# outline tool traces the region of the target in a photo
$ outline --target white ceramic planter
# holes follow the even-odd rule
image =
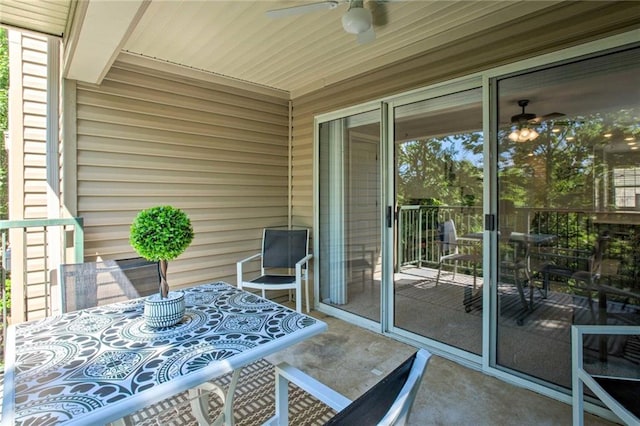
[[[144,310],[144,317],[147,325],[153,328],[168,327],[180,322],[184,315],[185,307],[184,293],[177,291],[170,291],[167,298],[162,299],[159,294],[153,294],[145,299]]]

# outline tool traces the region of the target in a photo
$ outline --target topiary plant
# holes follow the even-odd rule
[[[150,261],[158,261],[160,273],[160,294],[162,298],[166,298],[169,291],[166,275],[168,261],[177,258],[192,242],[194,235],[193,229],[189,218],[182,210],[171,206],[157,206],[140,211],[132,223],[130,231],[130,244],[139,255]]]

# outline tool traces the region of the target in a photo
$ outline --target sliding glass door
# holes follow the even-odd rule
[[[479,355],[482,351],[482,242],[483,176],[482,91],[479,86],[439,96],[418,100],[395,106],[392,110],[393,131],[396,220],[395,227],[393,290],[393,324],[399,328]]]
[[[328,305],[376,322],[380,322],[380,257],[381,251],[380,208],[380,110],[375,110],[355,114],[321,123],[319,127],[319,146],[318,167],[320,172],[319,187],[319,258],[320,301]]]
[[[507,66],[479,77],[463,79],[383,101],[379,104],[322,116],[317,129],[316,259],[320,305],[344,319],[378,324],[381,332],[390,332],[478,364],[491,374],[509,376],[534,388],[567,391],[571,386],[571,326],[575,324],[640,324],[640,49],[637,45],[559,62],[540,64],[528,69]],[[591,371],[627,371],[638,377],[639,336],[615,337],[588,338],[584,347]]]
[[[566,388],[571,388],[571,351],[570,330],[572,324],[617,324],[640,325],[640,121],[640,49],[632,49],[496,79],[498,114],[498,219],[499,241],[497,252],[498,281],[496,291],[498,305],[496,362],[498,366]],[[588,339],[585,349],[590,367],[599,370],[630,369],[636,372],[639,342],[635,336]]]

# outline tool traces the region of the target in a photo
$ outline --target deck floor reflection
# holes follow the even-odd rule
[[[551,289],[545,299],[541,291],[535,290],[533,311],[525,311],[515,285],[502,282],[499,287],[498,345],[497,364],[567,388],[571,386],[570,330],[573,323],[587,324],[593,322],[592,310],[597,310],[597,301],[590,307],[586,297]],[[443,274],[438,284],[435,283],[436,270],[428,268],[408,268],[396,275],[394,292],[395,326],[478,355],[482,354],[482,298],[474,298],[471,305],[465,304],[472,292],[473,276],[457,273],[454,281],[451,273]],[[348,303],[336,307],[378,322],[380,313],[380,285],[379,276],[372,280],[350,282]],[[624,344],[613,349],[607,366],[601,368],[637,369],[640,362],[640,339],[633,337]],[[633,323],[640,324],[640,316],[637,305],[610,302],[607,310]],[[592,344],[591,356],[595,359],[596,345]],[[525,292],[528,301],[530,288],[526,287]]]

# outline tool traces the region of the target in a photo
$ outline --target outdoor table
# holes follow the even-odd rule
[[[521,261],[513,259],[511,263],[513,268],[523,268],[526,279],[529,283],[529,301],[526,300],[522,283],[516,280],[516,285],[522,306],[525,312],[533,310],[534,288],[531,282],[531,264],[532,246],[539,247],[551,244],[556,241],[557,236],[552,234],[509,232],[507,242],[512,244],[519,245],[524,248],[524,255]],[[463,238],[469,239],[473,239],[482,241],[484,236],[484,232],[474,232],[463,235]],[[521,323],[524,319],[520,318],[517,323]],[[544,296],[546,298],[546,286]]]
[[[185,289],[186,312],[182,321],[175,326],[157,329],[147,327],[143,315],[144,298],[91,308],[10,326],[8,332],[2,415],[2,425],[41,424],[101,424],[116,421],[148,405],[195,387],[234,370],[233,385],[242,367],[326,330],[328,326],[323,322],[222,282],[217,282]],[[220,421],[233,424],[232,406],[233,389],[229,389]],[[202,413],[194,413],[201,423],[209,421]]]

